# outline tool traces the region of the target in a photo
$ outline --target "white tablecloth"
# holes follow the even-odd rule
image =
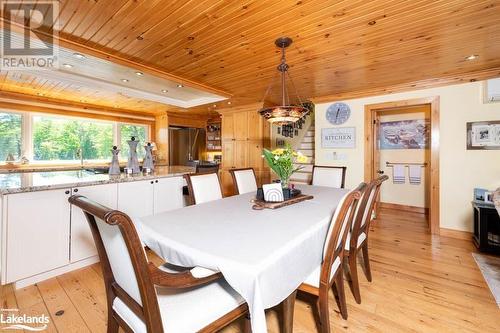
[[[187,267],[198,266],[222,272],[226,280],[248,302],[253,333],[267,332],[265,314],[264,310],[278,304],[288,297],[321,263],[324,242],[331,217],[341,198],[348,190],[311,186],[301,186],[302,193],[313,195],[314,199],[275,210],[254,211],[250,202],[254,194],[240,195],[142,218],[138,224],[138,229],[144,243],[165,260],[171,263]]]

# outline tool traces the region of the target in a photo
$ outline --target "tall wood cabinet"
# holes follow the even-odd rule
[[[263,183],[269,182],[270,175],[269,168],[266,166],[262,157],[262,150],[264,147],[269,148],[270,144],[270,125],[257,113],[262,105],[255,104],[225,109],[218,112],[222,115],[222,153],[221,180],[225,196],[236,194],[233,183],[229,170],[235,168],[243,168],[250,167],[254,168],[259,186]]]

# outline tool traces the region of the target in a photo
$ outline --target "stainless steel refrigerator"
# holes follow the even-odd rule
[[[203,152],[205,151],[206,139],[205,129],[180,127],[170,126],[169,129],[169,165],[194,165],[194,161],[201,160],[203,157]]]

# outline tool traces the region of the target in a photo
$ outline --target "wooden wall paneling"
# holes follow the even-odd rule
[[[165,114],[161,115],[155,117],[155,141],[157,149],[157,157],[160,162],[169,163],[169,144],[168,137],[169,133],[168,128],[169,123],[168,120],[168,116],[169,115]]]

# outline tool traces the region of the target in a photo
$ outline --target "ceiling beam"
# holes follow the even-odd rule
[[[136,122],[153,122],[155,119],[154,115],[135,111],[91,105],[81,103],[71,102],[55,99],[12,92],[0,91],[0,102],[2,107],[14,110],[35,112],[64,114],[69,116],[74,115],[82,116],[86,115],[91,118],[97,116],[102,120],[104,116],[107,119],[119,119]]]

